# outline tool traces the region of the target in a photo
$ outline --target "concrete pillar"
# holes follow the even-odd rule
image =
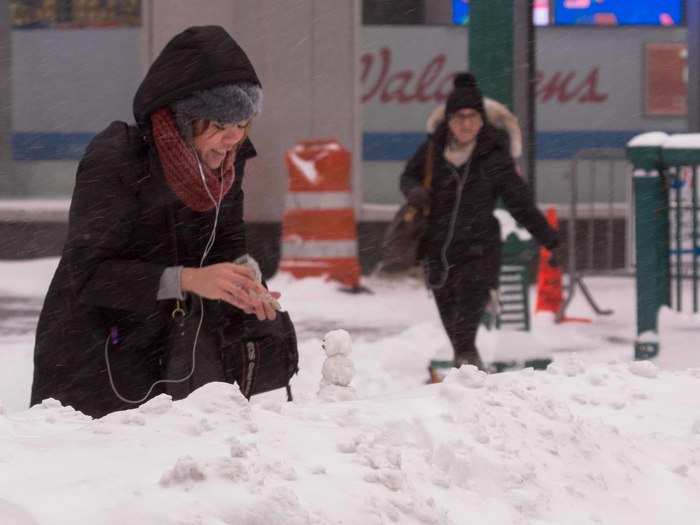
[[[0,99],[2,103],[0,107],[0,166],[2,179],[8,180],[9,172],[12,168],[11,148],[12,130],[11,56],[11,26],[9,0],[0,0]]]

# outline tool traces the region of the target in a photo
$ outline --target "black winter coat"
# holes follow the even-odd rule
[[[175,300],[156,301],[161,275],[166,267],[179,265],[196,267],[210,235],[214,219],[215,210],[199,213],[187,208],[166,185],[150,132],[150,113],[199,90],[242,81],[259,83],[250,62],[229,35],[217,26],[192,28],[172,40],[153,64],[133,100],[137,126],[115,121],[92,141],[78,167],[70,211],[68,235],[60,261],[44,303],[37,328],[31,405],[51,397],[95,417],[132,406],[116,397],[109,382],[105,360],[105,344],[109,339],[110,361],[116,386],[122,395],[131,399],[141,398],[161,375],[164,341]],[[242,183],[245,161],[256,153],[248,139],[241,145],[235,163],[235,183],[222,201],[216,241],[205,264],[230,262],[246,252]],[[204,301],[209,326],[234,326],[245,314],[224,303]],[[156,388],[151,397],[162,391]]]
[[[517,173],[511,156],[490,126],[484,126],[477,137],[477,143],[470,160],[465,166],[454,167],[443,156],[447,131],[443,123],[419,148],[407,164],[401,176],[400,187],[405,196],[413,188],[422,184],[429,142],[433,141],[434,149],[430,207],[427,230],[419,254],[424,261],[427,282],[432,286],[439,286],[450,267],[469,267],[475,279],[485,280],[490,287],[497,287],[501,258],[501,242],[500,225],[493,213],[500,197],[507,209],[542,245],[552,248],[558,243],[558,233],[551,229],[542,213],[536,207],[529,187]],[[447,260],[447,266],[443,258],[443,249]]]

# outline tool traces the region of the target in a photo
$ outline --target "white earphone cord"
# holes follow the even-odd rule
[[[200,317],[193,343],[192,350],[192,364],[190,372],[182,378],[178,379],[162,379],[153,383],[145,395],[142,399],[135,400],[129,399],[120,394],[115,384],[111,369],[109,358],[109,344],[111,335],[107,336],[105,344],[105,358],[108,375],[111,387],[116,396],[123,402],[131,404],[140,404],[147,400],[156,386],[165,383],[180,383],[189,380],[193,375],[195,371],[196,361],[196,348],[204,317],[204,306],[202,297],[198,296],[200,307]],[[215,242],[220,208],[223,197],[223,189],[224,185],[223,172],[223,163],[220,172],[221,177],[219,197],[218,202],[213,196],[206,183],[205,177],[200,160],[198,155],[194,151],[194,156],[199,170],[200,176],[206,192],[215,206],[215,215],[214,222],[210,236],[202,255],[200,262],[199,267],[203,267],[204,262]]]

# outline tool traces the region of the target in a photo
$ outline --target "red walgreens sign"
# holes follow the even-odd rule
[[[452,89],[453,77],[458,72],[448,69],[446,55],[441,53],[436,55],[424,65],[408,69],[397,69],[393,64],[393,51],[388,47],[383,47],[377,52],[369,52],[362,55],[361,60],[362,103],[368,103],[376,100],[383,104],[440,103],[444,102]],[[538,70],[536,77],[536,95],[538,103],[579,104],[601,104],[610,97],[601,87],[599,67],[593,67],[587,70],[556,70],[545,73]]]

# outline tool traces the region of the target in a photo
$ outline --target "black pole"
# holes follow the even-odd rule
[[[513,50],[514,72],[512,81],[513,103],[513,109],[519,121],[523,137],[523,152],[520,164],[525,178],[530,184],[534,193],[536,181],[536,118],[535,111],[536,51],[536,38],[533,17],[533,0],[522,0],[513,4]]]
[[[11,23],[9,2],[5,0],[0,0],[0,98],[3,102],[0,108],[0,171],[3,185],[0,181],[0,191],[12,179],[11,166],[12,104],[11,81]]]
[[[527,138],[527,144],[524,151],[527,168],[528,179],[532,189],[533,195],[536,201],[536,157],[537,151],[536,128],[536,74],[537,70],[536,57],[536,34],[533,19],[533,0],[529,0],[528,33],[527,43],[528,63],[528,74],[527,113],[528,117],[526,134]]]

